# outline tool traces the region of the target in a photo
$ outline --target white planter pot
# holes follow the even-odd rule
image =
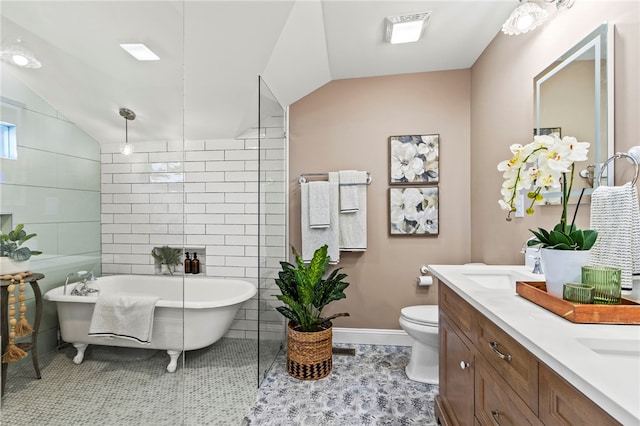
[[[25,261],[16,261],[8,257],[0,257],[0,275],[11,274],[15,274],[29,270],[29,260]]]
[[[591,252],[590,250],[577,251],[569,250],[558,250],[542,248],[541,253],[542,266],[548,293],[562,299],[563,295],[563,285],[570,282],[577,283],[581,283],[581,270],[582,266],[589,265]]]

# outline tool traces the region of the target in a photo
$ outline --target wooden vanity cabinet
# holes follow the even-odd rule
[[[506,332],[478,311],[451,289],[440,282],[439,287],[440,368],[439,377],[439,393],[435,401],[435,412],[438,423],[444,425],[488,425],[492,426],[521,425],[575,425],[579,424],[616,425],[620,424],[589,399],[541,362]]]

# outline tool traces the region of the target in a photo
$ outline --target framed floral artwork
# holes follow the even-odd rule
[[[389,138],[390,158],[390,184],[426,184],[439,182],[439,134],[431,134],[429,135],[420,135],[392,136]]]
[[[437,235],[439,231],[439,189],[437,186],[425,187],[417,187],[412,186],[408,187],[389,188],[389,201],[390,235],[411,235],[420,236]]]

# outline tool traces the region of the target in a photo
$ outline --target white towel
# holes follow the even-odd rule
[[[351,213],[341,213],[339,216],[340,225],[339,234],[339,246],[341,251],[365,251],[367,248],[367,187],[367,171],[358,171],[356,176],[355,183],[362,183],[351,187],[357,190],[358,206],[358,211]],[[329,172],[329,182],[340,182],[340,176],[338,172]]]
[[[155,306],[160,297],[150,296],[110,295],[99,295],[95,305],[89,329],[88,335],[130,339],[140,343],[148,344],[151,340]]]
[[[355,170],[341,170],[339,173],[340,197],[340,213],[354,213],[359,210],[358,185],[357,186],[359,176],[359,172]]]
[[[594,190],[591,199],[591,228],[598,231],[598,237],[592,249],[591,264],[597,266],[608,266],[620,268],[622,272],[621,277],[621,289],[632,290],[632,274],[640,272],[640,208],[638,204],[637,188],[629,182],[622,186],[600,186]]]
[[[330,226],[326,228],[311,228],[309,222],[309,183],[304,183],[300,185],[301,193],[301,226],[302,248],[302,257],[305,262],[309,262],[313,257],[314,251],[325,244],[328,244],[328,254],[330,258],[330,263],[335,264],[339,262],[339,223],[338,219],[339,203],[339,198],[338,183],[327,183],[329,186],[329,200]]]
[[[330,227],[330,184],[326,181],[315,181],[309,183],[309,211],[309,226],[312,228],[326,228]]]

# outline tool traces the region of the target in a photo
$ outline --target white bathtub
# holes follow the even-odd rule
[[[89,344],[166,350],[171,359],[166,371],[174,372],[181,352],[205,347],[216,342],[227,332],[242,303],[253,297],[257,291],[254,285],[245,281],[186,276],[184,280],[182,276],[178,277],[137,275],[118,275],[99,278],[89,283],[91,288],[99,289],[101,294],[155,295],[160,298],[155,307],[152,337],[149,344],[143,344],[127,339],[92,336],[88,335],[92,314],[98,295],[81,296],[69,295],[76,284],[70,284],[65,295],[63,286],[52,289],[44,295],[44,299],[56,303],[57,307],[62,339],[73,344],[78,352],[74,359],[75,364],[80,364],[83,360],[85,350]]]

